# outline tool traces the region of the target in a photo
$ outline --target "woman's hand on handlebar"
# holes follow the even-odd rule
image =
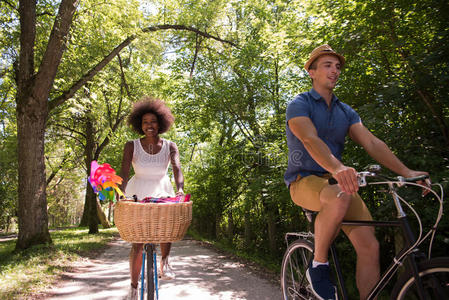
[[[357,173],[355,169],[350,167],[342,166],[333,173],[332,175],[336,180],[337,181],[340,188],[344,193],[349,194],[353,194],[357,192],[359,188],[357,177]]]

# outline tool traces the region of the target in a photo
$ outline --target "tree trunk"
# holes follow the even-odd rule
[[[90,184],[87,184],[86,189],[86,193],[83,212],[81,220],[79,224],[79,227],[84,227],[88,226],[88,200],[87,193],[90,188],[91,190],[91,188]]]
[[[99,220],[97,212],[96,196],[91,187],[87,187],[86,198],[87,207],[85,207],[85,210],[87,210],[87,215],[89,231],[89,234],[94,234],[98,233],[98,225],[100,221]]]
[[[110,224],[112,221],[112,203],[109,203],[108,208],[108,215],[107,219]]]
[[[6,226],[5,231],[7,233],[9,233],[11,223],[11,219],[12,219],[10,215],[8,215],[7,218]]]
[[[262,205],[263,205],[266,217],[269,248],[271,254],[274,255],[276,254],[277,246],[276,239],[277,241],[277,225],[276,227],[277,220],[279,216],[279,212],[277,207],[275,203],[271,202],[273,200],[267,199],[268,198],[262,196]]]
[[[275,212],[271,210],[270,209],[267,213],[268,238],[269,244],[270,253],[274,255],[276,252],[276,236],[277,232],[276,223],[276,219]]]
[[[230,242],[234,241],[233,240],[234,236],[234,223],[232,211],[230,211],[228,212],[227,237]]]
[[[95,159],[94,154],[95,148],[94,135],[94,131],[92,121],[89,113],[86,113],[85,124],[86,143],[85,154],[85,161],[87,173],[87,176],[89,176],[91,171],[91,162]],[[99,220],[97,212],[97,203],[96,196],[91,187],[87,186],[86,195],[87,211],[89,230],[89,234],[93,234],[98,233],[98,228]],[[86,184],[89,185],[89,183]]]
[[[24,249],[36,244],[46,244],[52,242],[48,229],[48,221],[46,191],[44,151],[45,127],[48,114],[48,99],[65,46],[65,41],[71,25],[73,14],[76,10],[77,0],[62,0],[48,42],[47,47],[41,61],[38,72],[36,72],[34,64],[35,58],[34,52],[36,36],[36,0],[20,0],[19,4],[20,26],[20,50],[18,63],[15,68],[16,74],[17,91],[16,98],[18,153],[18,173],[19,187],[18,191],[19,223],[19,234],[15,249]]]
[[[19,226],[19,231],[16,249],[25,249],[36,244],[46,244],[52,242],[48,229],[48,218],[47,211],[44,150],[45,121],[47,117],[46,102],[38,101],[30,96],[24,96],[25,99],[17,99],[18,155],[18,166],[19,184],[18,188]]]
[[[103,228],[110,228],[111,226],[108,221],[104,212],[98,199],[96,200],[97,216],[98,217],[101,224]]]
[[[249,211],[245,211],[244,218],[244,233],[245,247],[249,248],[252,245],[253,241],[252,236],[251,221],[251,217]]]

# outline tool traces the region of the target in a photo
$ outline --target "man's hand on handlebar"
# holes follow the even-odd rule
[[[335,171],[332,175],[336,180],[337,181],[339,186],[342,191],[343,192],[347,194],[353,194],[357,192],[359,188],[357,177],[357,173],[355,169],[350,167],[343,166]]]
[[[424,180],[420,180],[415,183],[428,187],[422,189],[422,197],[426,196],[430,191],[426,188],[430,188],[431,186],[431,182],[429,177],[428,179]],[[410,170],[404,177],[408,178],[421,176],[424,175],[429,175],[428,172]]]
[[[342,193],[352,194],[358,191],[359,186],[363,186],[366,185],[365,176],[374,176],[380,169],[376,171],[370,172],[372,171],[357,173],[354,169],[349,167],[343,166],[334,173],[332,178],[329,179],[329,184],[338,184],[340,188]],[[415,181],[418,184],[423,186],[422,195],[423,197],[430,192],[431,182],[428,176],[429,176],[427,172],[410,170],[402,175],[406,175],[397,177],[397,180],[405,180],[409,182]],[[428,177],[424,179],[423,177]]]

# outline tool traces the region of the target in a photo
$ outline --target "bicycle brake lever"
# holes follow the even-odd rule
[[[357,177],[358,185],[359,187],[363,187],[367,185],[366,179],[364,174],[359,175]]]

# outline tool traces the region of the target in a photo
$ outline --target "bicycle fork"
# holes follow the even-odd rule
[[[141,279],[141,295],[140,300],[144,300],[145,282],[145,260],[148,259],[149,261],[147,262],[148,266],[153,265],[153,273],[154,277],[150,279],[148,277],[147,280],[153,280],[154,282],[154,286],[156,294],[156,300],[158,300],[158,278],[157,265],[157,261],[156,257],[157,257],[156,251],[154,251],[154,246],[151,244],[145,244],[144,247],[144,251],[142,251],[142,258]],[[152,257],[148,256],[152,254]],[[147,291],[147,295],[149,292],[151,291]]]

